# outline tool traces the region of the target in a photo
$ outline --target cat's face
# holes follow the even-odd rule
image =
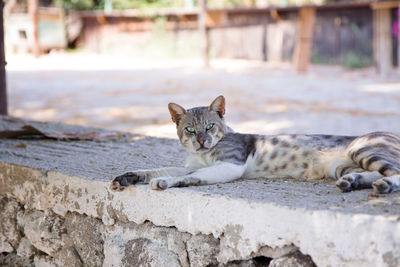
[[[223,96],[219,96],[213,101],[209,107],[198,107],[186,110],[182,107],[171,102],[168,106],[172,119],[177,124],[177,133],[180,140],[185,149],[192,153],[202,153],[206,152],[216,145],[219,140],[223,137],[227,129],[223,116],[225,112],[225,100]]]

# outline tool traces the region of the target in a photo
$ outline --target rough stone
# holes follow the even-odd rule
[[[80,215],[73,213],[74,214],[69,213],[65,218],[66,236],[67,242],[76,249],[76,251],[83,263],[88,266],[101,266],[104,260],[102,232],[104,231],[104,226],[102,225],[100,220],[86,216]]]
[[[64,266],[79,267],[83,266],[82,262],[80,259],[78,254],[75,249],[71,247],[67,247],[60,250],[55,256],[55,263],[59,266]]]
[[[180,267],[181,265],[177,255],[166,249],[155,244],[149,240],[142,238],[138,238],[140,239],[131,240],[126,243],[124,247],[125,252],[122,261],[122,266],[144,266],[157,267],[161,266]]]
[[[104,255],[105,255],[104,259],[103,266],[117,266],[122,265],[122,260],[125,256],[125,249],[124,249],[127,242],[122,236],[114,236],[106,239],[104,245]]]
[[[218,266],[220,267],[259,267],[255,264],[257,263],[253,260],[245,260],[241,261],[233,261],[226,264],[222,264]]]
[[[237,261],[228,262],[227,264],[219,264],[219,267],[268,267],[270,262],[271,262],[271,258],[261,256],[247,260]]]
[[[281,257],[277,258],[274,259],[270,262],[269,267],[316,267],[310,256],[306,255],[303,255],[300,251],[297,251],[290,253]]]
[[[8,242],[6,237],[1,233],[0,234],[0,253],[6,252],[7,253],[13,252],[14,250],[14,249],[10,243]]]
[[[52,257],[45,255],[36,255],[34,258],[34,266],[37,267],[58,267],[55,262],[55,261]]]
[[[0,199],[0,252],[11,252],[18,247],[18,244],[21,238],[21,235],[17,225],[17,218],[18,214],[21,210],[20,205],[14,200],[9,199],[5,197]]]
[[[58,251],[60,251],[64,244],[61,235],[65,233],[65,229],[62,224],[64,220],[50,211],[43,212],[39,211],[30,211],[25,213],[24,218],[22,224],[26,237],[33,246],[51,256],[55,256]]]
[[[274,248],[268,246],[264,246],[260,248],[257,252],[252,254],[251,256],[253,257],[264,258],[262,257],[269,258],[278,258],[282,256],[298,250],[298,248],[292,245],[287,246]]]
[[[133,240],[148,240],[143,245],[145,255],[150,255],[153,260],[153,252],[157,251],[165,253],[168,251],[168,256],[171,261],[176,257],[180,265],[185,267],[189,266],[188,255],[186,248],[186,241],[190,238],[189,234],[180,232],[176,229],[172,227],[158,227],[150,223],[139,224],[131,223],[118,223],[111,227],[107,227],[105,234],[104,253],[105,254],[104,265],[107,266],[114,262],[120,262],[127,261],[125,253],[131,249],[126,250],[129,242]],[[149,250],[149,254],[145,254],[147,250]],[[140,245],[139,241],[136,245]],[[154,258],[154,262],[158,261]]]
[[[14,267],[14,266],[17,267],[21,266],[24,267],[36,267],[38,266],[34,265],[33,260],[25,257],[21,257],[19,256],[15,253],[0,253],[0,266],[9,267],[7,266]]]
[[[201,235],[195,235],[190,238],[187,242],[187,246],[186,247],[189,259],[191,266],[198,266],[200,267],[205,266],[214,265],[218,264],[216,257],[219,252],[219,241],[213,237],[208,235],[209,236]]]
[[[141,238],[133,239],[128,241],[119,236],[115,236],[106,240],[104,252],[105,254],[104,266],[155,266],[153,267],[162,266],[185,266],[180,263],[178,255],[156,244],[145,238]]]
[[[20,241],[19,245],[17,249],[17,255],[21,257],[30,258],[35,254],[36,250],[27,238],[23,237]]]

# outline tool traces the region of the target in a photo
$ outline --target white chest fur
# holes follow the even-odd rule
[[[215,162],[213,158],[210,154],[211,153],[204,153],[202,154],[190,154],[186,160],[185,165],[185,167],[194,168],[198,169],[199,168],[209,167],[210,166],[214,164]]]

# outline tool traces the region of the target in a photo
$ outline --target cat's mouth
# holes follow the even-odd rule
[[[207,151],[210,149],[208,148],[203,145],[201,145],[196,151],[198,152],[202,152]]]

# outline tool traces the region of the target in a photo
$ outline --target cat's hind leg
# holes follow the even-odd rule
[[[323,154],[323,162],[326,162],[328,169],[328,176],[336,179],[336,187],[343,192],[349,192],[355,190],[366,188],[372,188],[372,184],[377,180],[383,176],[380,173],[375,171],[369,171],[362,168],[350,159],[348,155],[347,156],[347,151],[343,150],[344,151],[336,151],[332,153],[327,153]]]
[[[347,148],[348,156],[350,159],[362,169],[370,173],[376,173],[374,175],[367,176],[365,180],[368,180],[368,183],[372,182],[371,185],[377,193],[389,193],[395,191],[400,190],[400,137],[397,136],[391,133],[379,132],[375,132],[355,139]]]
[[[388,193],[389,193],[400,190],[400,175],[393,175],[395,176],[386,177],[379,179],[375,182],[374,182],[372,186],[373,186],[375,192],[383,194]]]
[[[336,183],[336,187],[340,189],[343,192],[349,192],[355,190],[367,188],[371,188],[374,183],[375,182],[382,177],[384,177],[378,172],[371,172],[365,171],[363,172],[353,172],[346,174],[345,174],[338,179]]]

